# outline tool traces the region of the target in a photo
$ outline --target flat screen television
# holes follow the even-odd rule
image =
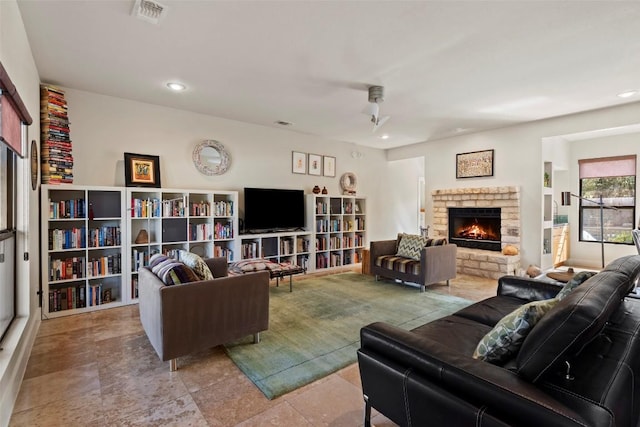
[[[244,229],[248,232],[282,231],[300,229],[304,229],[305,223],[304,190],[253,188],[244,188]]]

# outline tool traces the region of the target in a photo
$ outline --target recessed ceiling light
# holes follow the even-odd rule
[[[282,126],[289,126],[293,125],[293,123],[285,121],[280,120],[276,121],[273,123]]]
[[[385,140],[389,138],[390,136],[388,134],[384,134],[379,137],[384,140]]]
[[[169,82],[171,83],[167,83],[167,87],[175,91],[182,91],[186,89],[186,86],[183,84],[175,82]]]
[[[626,98],[631,97],[638,94],[638,91],[636,90],[631,90],[633,91],[622,92],[624,93],[619,93],[617,96],[621,98]]]

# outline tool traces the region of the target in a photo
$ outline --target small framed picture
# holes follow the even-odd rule
[[[322,174],[322,155],[310,154],[308,156],[308,174],[311,175],[321,176]]]
[[[125,183],[127,187],[150,187],[161,188],[159,162],[159,156],[146,155],[130,153],[124,153],[125,167]]]
[[[307,174],[307,157],[306,153],[292,151],[292,173],[301,174]]]
[[[323,156],[323,175],[327,177],[335,177],[336,171],[335,166],[336,168],[336,158],[331,156]]]

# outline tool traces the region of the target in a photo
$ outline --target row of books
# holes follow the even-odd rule
[[[161,217],[161,216],[170,217],[184,217],[186,213],[184,205],[184,200],[178,200],[162,201],[157,198],[150,198],[144,199],[136,198],[132,198],[131,203],[131,217],[136,218]],[[234,205],[232,201],[217,201],[213,203],[213,215],[220,217],[228,217],[233,216],[234,209]],[[197,203],[191,203],[189,213],[191,217],[206,216],[211,216],[211,204],[205,200]]]
[[[89,237],[88,241],[89,247],[96,247],[121,246],[121,232],[119,226],[105,226],[107,225],[96,228],[89,229]]]
[[[69,229],[51,229],[48,233],[48,250],[54,250],[77,249],[82,249],[86,247],[86,237],[84,228],[73,228]]]
[[[49,292],[49,312],[53,312],[71,309],[81,308],[89,306],[95,306],[105,304],[114,301],[114,296],[111,288],[103,288],[103,284],[93,284],[86,287],[82,286],[71,287],[59,289],[51,289]]]
[[[84,218],[86,217],[85,210],[85,199],[75,199],[56,201],[52,201],[49,198],[49,219],[71,219]]]
[[[230,262],[234,261],[234,255],[233,250],[225,247],[219,246],[215,246],[213,252],[213,256],[216,257],[226,257],[227,261]]]
[[[258,243],[256,242],[250,242],[248,243],[242,243],[241,247],[241,251],[242,259],[246,259],[257,258],[259,254],[258,251]]]
[[[142,267],[148,265],[150,256],[147,251],[134,249],[132,250],[131,259],[132,263],[131,266],[133,272],[137,272]]]
[[[214,226],[214,239],[231,239],[234,237],[233,224],[231,223],[226,223],[216,222]]]
[[[41,85],[41,92],[41,170],[43,183],[73,183],[73,159],[67,105],[64,90],[50,85]]]
[[[70,280],[84,278],[86,269],[85,261],[85,257],[71,257],[63,259],[52,259],[49,256],[49,281]]]
[[[87,277],[97,277],[109,275],[120,274],[121,272],[121,254],[114,254],[95,258],[90,260],[87,264]]]

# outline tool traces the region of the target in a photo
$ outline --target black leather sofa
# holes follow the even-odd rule
[[[497,295],[469,306],[451,315],[408,331],[383,323],[373,323],[361,329],[361,347],[357,352],[365,404],[365,426],[370,426],[371,407],[401,426],[637,426],[640,412],[640,299],[632,297],[640,272],[640,255],[618,258],[579,286],[547,312],[526,337],[517,355],[500,367],[471,357],[479,341],[502,317],[529,301],[553,298],[562,286],[513,276],[499,278]]]

